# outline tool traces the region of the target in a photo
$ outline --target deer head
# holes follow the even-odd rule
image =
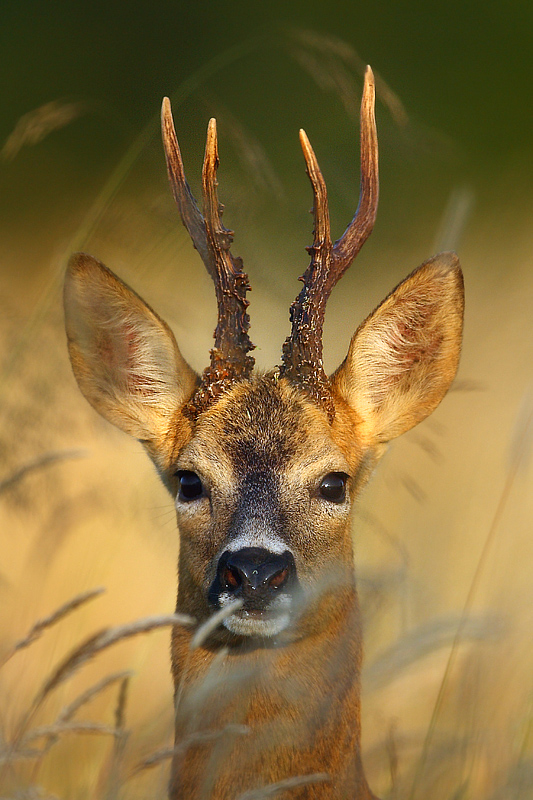
[[[215,120],[209,123],[202,179],[203,214],[198,207],[187,182],[167,98],[163,103],[162,123],[168,173],[181,218],[215,285],[219,319],[209,366],[199,377],[183,358],[170,329],[140,297],[93,257],[79,253],[70,260],[65,285],[65,308],[70,357],[81,392],[102,416],[143,443],[175,501],[180,535],[178,608],[201,620],[238,598],[242,605],[227,617],[216,635],[230,647],[257,650],[277,644],[305,654],[299,668],[314,676],[317,648],[342,642],[350,654],[347,705],[358,718],[358,675],[360,656],[350,523],[354,500],[390,441],[426,418],[444,397],[456,372],[460,350],[463,309],[463,282],[457,256],[447,252],[430,259],[406,278],[356,330],[342,365],[328,378],[322,364],[322,333],[326,300],[372,231],[378,203],[378,166],[373,75],[367,68],[361,110],[361,190],[358,210],[342,237],[332,244],[326,188],[317,160],[304,131],[300,138],[314,197],[314,238],[301,292],[291,307],[292,331],[283,345],[281,367],[260,376],[253,372],[246,293],[250,286],[240,260],[231,255],[232,233],[223,226],[216,188],[218,157]],[[178,631],[174,635],[173,668],[176,683],[180,682],[189,633]],[[343,767],[343,787],[354,787],[353,768]],[[347,747],[358,754],[358,721]],[[194,797],[192,777],[181,795],[176,787],[174,796]],[[287,774],[270,766],[269,777]],[[314,653],[300,643],[313,640]],[[227,797],[220,783],[216,798]]]

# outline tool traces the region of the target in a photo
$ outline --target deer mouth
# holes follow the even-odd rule
[[[275,636],[287,628],[291,621],[291,598],[287,595],[274,601],[266,607],[258,608],[244,604],[243,606],[224,620],[223,624],[230,632],[240,636],[267,638]],[[225,593],[220,596],[220,606],[223,607],[234,599]]]

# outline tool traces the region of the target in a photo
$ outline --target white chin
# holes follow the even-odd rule
[[[244,610],[242,610],[225,619],[223,623],[226,628],[232,633],[241,636],[266,638],[275,636],[287,628],[290,622],[290,613],[283,612],[273,615],[262,617],[251,614]]]

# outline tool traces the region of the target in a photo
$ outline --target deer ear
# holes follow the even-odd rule
[[[86,254],[78,253],[70,258],[65,281],[64,302],[69,352],[74,374],[82,392],[91,405],[110,422],[136,438],[149,441],[165,434],[175,413],[189,398],[194,390],[197,378],[180,353],[173,335],[169,328],[144,301],[100,262]]]
[[[464,298],[463,280],[459,261],[455,253],[443,253],[426,262],[405,279],[361,325],[352,339],[346,359],[332,378],[335,389],[358,415],[370,439],[376,442],[386,442],[402,434],[423,420],[435,409],[446,393],[456,373],[461,345]]]

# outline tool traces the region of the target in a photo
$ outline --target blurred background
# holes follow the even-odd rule
[[[189,181],[198,197],[207,120],[217,117],[220,148],[219,195],[253,286],[250,309],[256,360],[261,368],[278,363],[282,341],[288,332],[288,308],[308,261],[304,246],[312,242],[311,195],[298,142],[300,126],[309,134],[328,186],[333,234],[339,236],[353,215],[358,199],[358,114],[364,66],[369,62],[376,73],[381,175],[380,211],[373,235],[329,301],[325,337],[326,365],[331,371],[342,361],[355,327],[404,275],[440,249],[457,249],[464,267],[467,301],[463,358],[454,389],[431,418],[393,445],[360,502],[353,530],[365,627],[363,742],[369,783],[382,798],[533,798],[533,550],[531,477],[533,322],[533,5],[516,2],[425,3],[415,0],[244,3],[76,3],[3,1],[0,29],[0,626],[0,796],[26,798],[165,797],[167,761],[163,753],[152,769],[133,772],[146,758],[171,744],[172,718],[167,629],[129,640],[89,660],[42,699],[41,687],[73,649],[97,630],[173,611],[178,540],[172,504],[140,447],[99,418],[82,399],[70,371],[62,322],[61,285],[67,257],[75,250],[87,250],[120,275],[170,323],[186,358],[199,372],[206,365],[215,321],[215,291],[177,216],[167,181],[158,123],[161,98],[169,94]],[[73,599],[100,585],[107,592],[51,620],[15,651],[33,625]],[[87,701],[64,713],[92,685]]]

